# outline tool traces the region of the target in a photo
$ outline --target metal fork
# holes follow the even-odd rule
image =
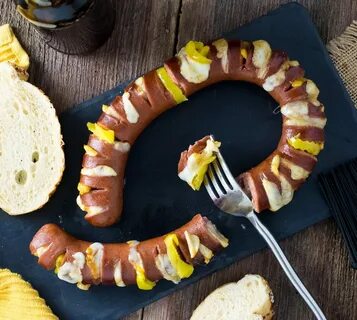
[[[275,239],[268,229],[262,224],[254,212],[251,201],[238,184],[229,169],[220,152],[217,152],[217,157],[215,161],[210,164],[207,173],[204,178],[204,184],[211,198],[216,206],[222,211],[234,216],[245,217],[250,221],[267,243],[273,252],[291,282],[313,312],[317,319],[322,320],[327,319],[318,305],[297,275]]]

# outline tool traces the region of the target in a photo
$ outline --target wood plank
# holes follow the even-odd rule
[[[265,14],[281,5],[291,1],[285,0],[239,0],[231,1],[209,0],[199,0],[193,1],[187,0],[183,0],[181,12],[177,48],[178,49],[188,41],[192,39],[196,39],[206,41],[219,37],[222,33],[232,30],[260,16]],[[357,19],[357,2],[353,0],[333,1],[335,0],[301,0],[297,2],[305,6],[309,11],[313,20],[317,27],[323,40],[326,42],[337,36],[343,32],[347,25],[351,23],[353,19]]]
[[[357,298],[357,274],[350,268],[346,251],[339,232],[332,220],[312,227],[282,242],[282,248],[304,282],[326,313],[327,318],[336,319],[357,319],[357,306],[354,302]],[[258,273],[268,279],[275,294],[276,306],[276,319],[315,319],[302,299],[291,285],[270,251],[264,250],[214,274],[187,288],[163,299],[145,308],[142,319],[188,319],[196,306],[213,290],[224,283],[238,280],[248,273]],[[181,11],[178,39],[176,51],[189,40],[194,39],[206,41],[219,36],[224,32],[231,30],[260,16],[288,1],[270,0],[265,1],[253,0],[228,1],[210,0],[183,0]],[[334,1],[324,1],[304,0],[299,2],[307,7],[324,41],[328,41],[341,33],[357,16],[357,4],[354,0]]]
[[[0,2],[0,24],[11,22],[19,39],[28,52],[31,58],[30,77],[31,82],[43,89],[53,102],[58,112],[62,111],[76,104],[99,94],[126,80],[131,79],[163,63],[163,61],[172,55],[174,49],[176,19],[179,5],[179,0],[162,1],[158,0],[146,1],[114,1],[116,12],[116,26],[110,39],[99,49],[93,53],[85,56],[70,56],[57,52],[41,41],[33,27],[18,14],[16,13],[13,1],[7,0]]]

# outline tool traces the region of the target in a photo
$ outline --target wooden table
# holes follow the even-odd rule
[[[59,53],[48,47],[38,39],[32,28],[15,12],[13,2],[9,0],[1,0],[0,5],[0,24],[11,23],[24,46],[31,56],[30,81],[44,90],[52,100],[58,112],[65,110],[80,102],[111,88],[122,81],[133,78],[159,65],[166,59],[170,57],[189,39],[209,40],[241,25],[287,2],[283,0],[269,0],[265,1],[253,0],[235,1],[213,0],[140,0],[115,1],[117,10],[117,23],[111,39],[101,48],[91,55],[83,56],[69,56]],[[357,273],[351,269],[342,239],[333,221],[329,220],[308,229],[281,243],[283,249],[298,273],[324,310],[328,319],[339,320],[357,319]],[[127,320],[146,319],[188,319],[193,310],[206,295],[220,285],[230,281],[236,281],[248,273],[257,273],[269,280],[275,296],[277,319],[298,320],[314,319],[309,310],[289,282],[269,250],[265,250],[243,260],[157,302],[125,318]],[[300,2],[308,8],[322,38],[326,42],[340,34],[353,19],[357,19],[357,0],[323,1],[305,0]]]

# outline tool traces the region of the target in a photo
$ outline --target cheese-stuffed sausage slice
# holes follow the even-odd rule
[[[219,39],[207,45],[196,41],[190,41],[172,58],[165,62],[163,66],[140,77],[126,88],[123,95],[116,97],[110,106],[103,106],[103,112],[96,124],[87,125],[92,134],[86,147],[80,181],[78,186],[79,194],[77,204],[86,212],[85,219],[93,225],[104,227],[112,224],[119,220],[122,211],[125,168],[129,149],[138,136],[153,119],[170,108],[187,100],[188,96],[201,89],[219,81],[230,80],[239,80],[251,82],[260,86],[269,93],[280,105],[283,120],[282,135],[278,146],[269,157],[257,166],[239,176],[238,180],[252,199],[255,210],[259,212],[266,209],[277,210],[291,200],[293,193],[307,177],[316,162],[316,157],[324,145],[324,128],[326,121],[323,105],[318,101],[319,90],[313,81],[306,78],[304,70],[297,61],[289,59],[286,53],[272,49],[266,41],[260,40],[250,42],[246,41]],[[192,170],[180,170],[181,179],[188,180]],[[196,190],[198,185],[195,181],[191,181],[191,186]],[[272,162],[274,158],[274,163],[272,172]]]
[[[89,285],[106,284],[116,285],[120,287],[135,284],[142,290],[151,290],[159,279],[165,279],[177,283],[182,279],[190,276],[194,270],[194,265],[208,263],[219,250],[228,246],[228,241],[207,218],[197,214],[192,220],[180,228],[163,236],[140,242],[132,240],[126,243],[110,244],[104,244],[97,242],[92,243],[76,239],[68,234],[55,224],[44,225],[35,235],[29,246],[32,254],[38,257],[38,264],[49,270],[53,270],[61,280],[75,284],[82,289],[88,289]]]
[[[209,164],[214,161],[216,157],[216,153],[221,143],[213,140],[213,138],[209,136],[205,136],[205,137],[197,141],[192,145],[189,146],[188,150],[182,152],[178,166],[178,177],[189,184],[193,190],[199,190],[202,183]]]

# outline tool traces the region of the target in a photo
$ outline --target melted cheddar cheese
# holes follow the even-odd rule
[[[148,279],[146,276],[142,259],[139,253],[136,249],[136,245],[137,246],[139,242],[135,241],[128,241],[128,243],[130,247],[128,259],[134,268],[136,273],[136,282],[139,289],[144,290],[151,290],[156,284],[156,283]]]
[[[62,254],[58,256],[55,263],[55,267],[54,271],[57,275],[59,269],[63,264],[65,255],[63,254]]]
[[[92,132],[96,137],[103,141],[113,144],[115,139],[115,135],[113,130],[103,128],[102,126],[96,123],[92,123],[88,122],[87,125],[88,130]]]
[[[241,48],[240,51],[241,56],[245,59],[249,58],[248,57],[248,54],[247,49],[243,48]]]
[[[187,100],[186,96],[184,95],[182,91],[173,81],[168,74],[165,68],[163,67],[162,67],[156,70],[156,71],[160,79],[164,86],[170,93],[174,99],[177,104],[181,103]]]
[[[194,41],[190,41],[186,44],[185,48],[187,55],[194,60],[200,63],[205,64],[209,64],[213,61],[211,59],[207,58],[207,56],[209,52],[209,46],[204,46],[203,42]]]
[[[315,156],[319,154],[320,152],[324,147],[324,143],[322,142],[309,141],[303,140],[299,138],[300,134],[297,135],[287,140],[289,144],[290,145],[295,149],[305,151]]]
[[[93,157],[97,156],[98,153],[97,152],[95,149],[87,145],[84,145],[83,147],[87,155],[88,153],[88,155]]]
[[[179,254],[177,249],[179,244],[179,242],[178,238],[176,234],[170,234],[165,237],[164,241],[166,246],[168,258],[169,258],[171,264],[176,271],[178,275],[181,279],[183,278],[187,278],[193,273],[194,269],[192,265],[187,263],[181,259],[180,254]]]
[[[81,183],[78,183],[77,188],[79,192],[80,195],[82,195],[89,192],[91,189],[90,187]]]
[[[193,190],[199,190],[202,184],[203,180],[208,168],[208,165],[216,159],[215,153],[219,151],[218,150],[221,144],[220,142],[209,139],[206,143],[206,147],[199,153],[193,153],[188,157],[186,167],[178,174],[179,178],[185,181],[190,185]]]

